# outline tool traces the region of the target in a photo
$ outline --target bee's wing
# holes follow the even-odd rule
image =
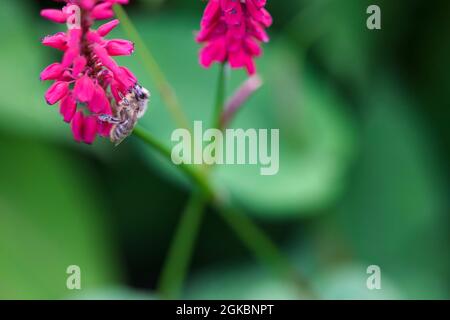
[[[122,138],[121,140],[114,142],[114,147],[118,147],[125,139],[127,137]]]
[[[144,116],[148,108],[148,106],[149,100],[147,99],[143,101],[141,101],[139,102],[139,106],[137,114],[137,118],[140,119]]]

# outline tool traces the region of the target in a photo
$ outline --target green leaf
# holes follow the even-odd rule
[[[157,296],[149,292],[136,290],[130,288],[124,287],[110,287],[100,288],[95,290],[85,291],[79,294],[74,295],[73,298],[79,300],[157,300]]]
[[[363,116],[364,125],[362,134],[363,148],[361,163],[356,169],[355,182],[342,202],[337,219],[339,225],[345,233],[352,251],[360,258],[377,265],[412,299],[433,298],[441,298],[448,296],[447,287],[449,254],[446,243],[445,188],[439,174],[442,170],[437,159],[435,145],[414,110],[415,104],[410,98],[403,94],[403,89],[395,79],[384,77],[375,79],[376,84],[365,97],[367,107]]]
[[[0,136],[0,147],[8,152],[2,153],[2,165],[0,169],[0,251],[0,298],[9,299],[57,299],[71,297],[75,292],[68,290],[66,286],[67,275],[66,271],[69,265],[78,265],[81,269],[81,286],[86,290],[112,284],[117,276],[117,263],[111,252],[110,240],[105,232],[107,227],[106,216],[98,204],[100,197],[86,169],[58,150],[26,141],[7,140],[5,136]]]
[[[186,295],[182,298],[189,299],[205,299],[220,300],[224,299],[239,300],[262,300],[266,299],[295,300],[303,298],[297,288],[291,283],[269,275],[260,269],[250,265],[240,265],[232,268],[232,266],[217,268],[213,271],[209,270],[204,270],[201,274],[195,275],[188,285]]]
[[[57,140],[70,136],[70,131],[63,122],[57,106],[47,106],[44,97],[45,91],[50,84],[41,83],[39,79],[40,72],[57,57],[57,50],[44,47],[40,44],[40,39],[49,33],[56,32],[57,26],[51,31],[40,26],[51,26],[50,22],[40,21],[31,16],[29,8],[26,4],[19,1],[9,1],[2,6],[0,24],[0,33],[2,40],[2,49],[0,53],[0,68],[2,75],[0,82],[0,124],[4,130],[20,133],[22,135],[28,135],[49,138]],[[50,54],[55,54],[53,59]]]
[[[382,273],[381,282],[381,289],[376,289],[370,290],[367,286],[367,280],[370,275],[366,273],[367,267],[359,264],[345,264],[347,265],[337,266],[324,270],[314,278],[314,285],[321,299],[332,300],[386,300],[405,299],[398,289],[386,275]]]

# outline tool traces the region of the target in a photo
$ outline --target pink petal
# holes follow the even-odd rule
[[[92,10],[91,13],[91,18],[97,20],[109,19],[113,17],[114,17],[114,13],[112,9],[112,3],[105,2],[95,6]]]
[[[48,36],[47,36],[42,40],[42,44],[49,47],[64,51],[67,49],[67,37],[65,33],[61,32],[58,33],[54,35]]]
[[[69,91],[69,83],[64,81],[57,81],[49,88],[45,95],[46,102],[50,105],[54,105],[67,95]]]
[[[76,81],[74,89],[74,93],[75,97],[78,101],[83,102],[85,103],[90,101],[92,98],[94,94],[95,90],[95,85],[93,81],[89,76],[85,75],[84,75]]]
[[[93,48],[94,52],[102,64],[107,68],[113,72],[113,73],[120,72],[119,66],[117,64],[109,55],[106,50],[106,49],[98,45],[94,45]]]
[[[82,142],[83,140],[83,132],[84,120],[84,116],[82,111],[78,111],[75,115],[72,120],[71,125],[72,132],[73,134],[74,140],[78,142]]]
[[[210,67],[210,66],[214,61],[221,62],[225,62],[225,61],[227,54],[226,43],[224,37],[223,39],[219,39],[213,42],[212,42],[202,49],[200,55],[200,64],[205,67]]]
[[[134,45],[131,41],[116,39],[118,40],[111,40],[107,42],[106,49],[107,51],[110,56],[127,56],[131,55],[134,51]]]
[[[64,69],[60,63],[55,63],[53,64],[52,64],[46,68],[41,72],[40,78],[42,81],[49,80],[55,80],[59,79],[62,75],[64,71]]]
[[[119,67],[119,69],[114,72],[114,78],[117,82],[121,88],[120,89],[121,92],[125,92],[136,85],[137,81],[137,80],[133,73],[128,69],[124,67]]]
[[[62,115],[65,122],[70,123],[72,120],[75,114],[77,107],[77,105],[75,99],[71,96],[73,95],[68,94],[61,102],[60,109],[60,114]]]
[[[78,56],[78,57],[74,59],[73,64],[72,76],[75,78],[78,78],[79,74],[82,73],[87,63],[87,62],[86,58],[82,56]]]
[[[111,132],[112,126],[113,125],[106,122],[98,121],[97,121],[97,131],[100,136],[105,137],[109,137]]]
[[[80,0],[80,5],[83,9],[87,10],[91,10],[94,6],[96,4],[96,0]]]
[[[47,19],[57,23],[65,23],[67,18],[67,17],[63,12],[62,10],[52,9],[45,9],[41,11],[41,16]]]
[[[89,43],[92,44],[98,44],[103,46],[106,42],[97,32],[91,30],[89,31],[88,32],[86,38]]]
[[[87,144],[92,144],[95,140],[97,133],[97,118],[93,116],[89,116],[91,117],[87,117],[84,119],[83,130],[83,141]]]
[[[113,79],[110,85],[111,92],[117,103],[118,102],[119,102],[123,99],[120,97],[120,93],[123,93],[121,92],[126,90],[122,90],[121,85],[114,79]]]
[[[107,35],[115,28],[116,28],[119,23],[120,23],[118,19],[115,19],[103,25],[98,28],[97,33],[102,37],[103,37]]]
[[[89,109],[92,113],[97,114],[104,113],[110,109],[110,106],[109,101],[107,97],[103,88],[99,86],[97,86],[96,85],[94,94],[91,100],[89,101],[88,106]]]

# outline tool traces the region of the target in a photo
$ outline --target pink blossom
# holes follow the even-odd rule
[[[121,5],[128,4],[129,0],[62,0],[66,4],[61,10],[55,9],[42,10],[41,15],[48,20],[58,23],[66,23],[71,18],[70,7],[76,4],[81,10],[80,25],[69,30],[45,37],[41,42],[46,46],[60,50],[64,52],[61,62],[52,64],[43,70],[40,76],[41,80],[50,80],[54,81],[46,93],[45,98],[48,104],[53,105],[60,102],[60,114],[65,122],[70,123],[75,141],[89,144],[93,143],[97,135],[108,137],[111,130],[111,125],[100,120],[99,115],[104,114],[113,114],[112,106],[121,101],[121,97],[125,96],[127,92],[137,84],[137,80],[131,71],[118,65],[110,56],[131,55],[134,49],[133,43],[119,39],[110,40],[104,39],[120,22],[116,19],[104,24],[96,30],[92,28],[93,24],[97,20],[114,18],[113,5],[117,4]]]
[[[266,0],[209,0],[205,10],[201,23],[201,29],[197,36],[197,41],[205,44],[200,53],[200,64],[205,67],[210,67],[213,62],[223,63],[228,62],[232,68],[246,68],[249,74],[254,74],[257,70],[253,59],[260,56],[262,52],[260,45],[261,42],[268,42],[269,38],[265,29],[272,25],[272,17],[265,8]]]
[[[56,81],[48,90],[45,95],[45,98],[48,104],[53,105],[55,104],[65,97],[69,92],[69,83],[65,81]]]

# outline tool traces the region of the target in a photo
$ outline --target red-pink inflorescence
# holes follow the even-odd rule
[[[200,62],[202,66],[208,67],[214,62],[218,62],[223,63],[228,62],[232,68],[246,68],[249,74],[254,74],[256,70],[254,58],[260,56],[262,52],[259,42],[268,42],[269,38],[265,29],[272,25],[272,17],[265,8],[267,0],[209,0],[201,22],[201,29],[197,37],[197,41],[205,44],[200,53]]]
[[[65,122],[70,123],[75,141],[92,144],[97,135],[108,137],[111,130],[111,125],[99,120],[99,115],[112,114],[112,104],[121,100],[128,90],[136,85],[137,81],[131,71],[124,67],[119,66],[111,57],[129,55],[133,54],[134,46],[130,41],[118,39],[108,40],[104,38],[119,24],[119,20],[113,20],[101,26],[97,30],[91,29],[95,21],[114,18],[113,4],[127,4],[129,0],[63,0],[66,4],[61,10],[53,9],[41,10],[41,16],[58,23],[68,23],[68,31],[45,37],[42,42],[46,46],[58,49],[64,52],[62,61],[48,66],[41,74],[41,80],[53,80],[54,82],[45,94],[45,98],[48,104],[53,105],[59,102],[61,114]]]

